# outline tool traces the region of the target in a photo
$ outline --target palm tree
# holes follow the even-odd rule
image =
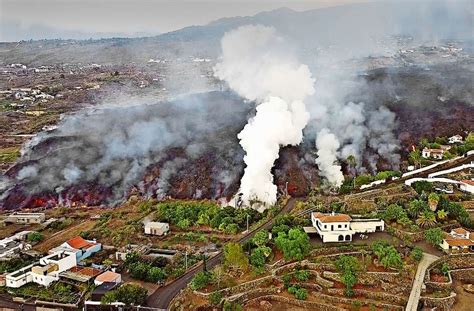
[[[408,212],[413,218],[416,218],[428,208],[426,204],[427,203],[422,200],[417,200],[415,199],[409,203],[409,207]]]
[[[433,192],[429,194],[428,199],[428,203],[430,208],[433,212],[436,211],[437,206],[439,201],[439,195]]]
[[[422,213],[416,221],[416,222],[420,227],[427,228],[435,226],[437,222],[436,219],[436,214],[431,211],[426,211]]]
[[[445,220],[447,217],[448,213],[446,211],[442,210],[438,210],[437,214],[437,218],[440,220]]]

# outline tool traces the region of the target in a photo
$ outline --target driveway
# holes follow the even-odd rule
[[[421,293],[422,286],[424,279],[425,274],[427,269],[429,265],[438,259],[439,257],[427,253],[423,253],[423,257],[418,266],[417,270],[413,284],[412,290],[405,310],[408,311],[417,311],[418,307],[419,300]]]

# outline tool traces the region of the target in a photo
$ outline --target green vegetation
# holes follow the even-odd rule
[[[445,276],[449,276],[448,275],[450,268],[449,266],[446,262],[442,264],[441,271]]]
[[[214,292],[209,295],[209,299],[210,303],[214,306],[218,306],[222,300],[222,296],[221,292]]]
[[[392,268],[400,270],[403,268],[403,262],[399,253],[394,247],[384,240],[380,240],[373,243],[371,247],[373,252],[377,257],[380,264],[385,268]]]
[[[293,286],[288,287],[288,292],[296,297],[297,299],[302,300],[306,300],[308,295],[307,290],[296,285],[291,285]]]
[[[102,299],[100,303],[107,304],[118,301],[123,303],[127,306],[134,305],[143,305],[148,295],[146,289],[138,285],[134,284],[126,284],[121,286],[117,289],[107,292]]]
[[[234,270],[246,270],[249,264],[249,260],[246,254],[244,253],[241,245],[237,243],[229,242],[224,247],[224,264],[225,266]]]
[[[390,171],[382,171],[378,172],[375,176],[364,174],[360,175],[355,178],[355,183],[356,187],[360,187],[362,185],[367,184],[374,181],[388,179],[394,177],[401,177],[402,173],[399,171],[394,171],[388,170]]]
[[[341,274],[341,282],[346,286],[345,291],[346,296],[350,297],[354,295],[353,287],[357,283],[358,277],[358,271],[360,270],[360,266],[359,262],[356,257],[352,256],[342,255],[334,262],[336,270]]]
[[[423,256],[423,250],[419,247],[414,247],[412,251],[411,252],[410,257],[414,259],[414,260],[418,262],[421,261],[421,260]]]
[[[221,207],[214,202],[204,201],[172,201],[157,204],[158,218],[161,221],[165,221],[175,225],[181,229],[185,229],[195,225],[210,226],[213,228],[218,229],[230,234],[234,234],[246,228],[247,218],[250,224],[261,220],[265,215],[258,212],[252,209],[238,209],[231,207]]]
[[[34,262],[32,259],[26,259],[18,257],[19,258],[13,258],[7,261],[0,261],[0,273],[5,273],[5,272],[9,273],[17,270],[29,265],[30,264]]]
[[[38,299],[48,301],[63,303],[76,303],[80,296],[80,291],[72,285],[59,282],[52,283],[48,288],[35,283],[30,283],[26,284],[19,288],[8,288],[8,291],[18,296]]]
[[[278,236],[275,240],[275,244],[279,250],[281,250],[286,260],[302,260],[309,252],[311,247],[308,236],[305,232],[300,229],[289,229],[288,233],[282,232],[278,233]]]
[[[140,256],[137,253],[133,252],[126,255],[125,266],[128,270],[132,278],[138,279],[156,283],[165,280],[168,275],[162,267],[163,262],[155,261],[152,263],[142,260]]]
[[[229,300],[225,300],[223,304],[223,311],[239,311],[243,310],[242,306],[240,304],[228,301]]]
[[[196,290],[197,290],[201,289],[205,287],[209,284],[211,283],[211,273],[210,273],[206,271],[201,271],[197,273],[196,273],[190,284],[191,289]]]
[[[297,280],[301,282],[308,281],[310,276],[311,275],[309,271],[305,270],[300,270],[296,272],[295,271],[294,275]]]
[[[433,191],[433,184],[429,182],[422,180],[424,181],[419,181],[415,182],[411,185],[420,196],[423,192],[428,193]]]
[[[42,234],[38,232],[32,232],[27,235],[27,241],[29,242],[36,243],[42,241],[44,238],[43,234]]]
[[[439,228],[431,228],[433,229],[426,230],[424,235],[426,241],[436,247],[439,247],[439,244],[442,243],[444,236],[444,235],[443,231]]]

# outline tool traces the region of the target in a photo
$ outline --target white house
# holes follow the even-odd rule
[[[0,241],[0,258],[10,257],[11,256],[23,249],[27,250],[31,248],[31,245],[25,243],[24,241],[26,237],[30,231],[22,231],[10,237],[5,238],[1,240]]]
[[[426,159],[430,158],[439,159],[439,160],[443,159],[444,151],[443,149],[438,149],[424,148],[422,151],[422,157]]]
[[[473,194],[474,194],[474,181],[472,180],[461,180],[459,184],[459,188],[463,191]]]
[[[456,135],[449,137],[449,139],[448,140],[449,144],[461,143],[463,142],[463,137],[460,135]]]
[[[444,251],[448,253],[454,251],[474,251],[474,240],[471,239],[470,232],[462,228],[457,228],[452,230],[442,242],[440,246]]]
[[[11,222],[9,223],[26,224],[37,224],[41,223],[45,221],[46,217],[44,213],[28,213],[16,212],[18,213],[13,213],[9,215],[8,216],[4,221],[6,223]]]
[[[149,222],[145,224],[144,230],[145,234],[157,235],[161,236],[163,235],[167,235],[169,231],[169,225],[168,223],[160,222]]]
[[[323,242],[337,242],[352,241],[353,235],[357,233],[367,233],[384,230],[384,221],[379,219],[352,219],[348,214],[334,214],[336,213],[326,214],[317,212],[315,213],[311,213],[311,220],[316,232],[322,238]]]
[[[59,274],[77,265],[77,263],[75,254],[71,252],[62,252],[58,252],[41,258],[39,262],[20,269],[6,275],[6,286],[16,288],[20,287],[30,282],[34,282],[44,286],[48,286],[53,282],[59,280]]]
[[[97,243],[96,241],[86,240],[79,236],[77,236],[65,242],[59,246],[55,248],[51,249],[49,253],[54,253],[60,251],[65,251],[70,252],[76,254],[77,262],[79,262],[97,252],[102,249],[101,243]]]

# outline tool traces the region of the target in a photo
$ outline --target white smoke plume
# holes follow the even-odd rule
[[[332,133],[327,128],[323,128],[318,134],[316,144],[317,150],[318,148],[316,163],[318,166],[321,175],[325,177],[329,183],[336,186],[340,186],[344,179],[344,177],[341,171],[341,167],[337,164],[338,158],[338,151],[340,144],[336,136]]]
[[[314,93],[314,81],[310,71],[307,66],[299,63],[284,45],[284,41],[273,28],[259,25],[250,25],[241,27],[225,34],[221,41],[222,51],[222,59],[214,68],[216,77],[226,81],[233,90],[246,99],[256,102],[257,106],[255,115],[238,135],[241,144],[246,153],[244,160],[246,167],[241,182],[240,190],[243,194],[244,203],[254,199],[271,204],[276,203],[277,187],[273,183],[271,169],[279,155],[280,146],[300,144],[303,136],[302,131],[310,118],[304,103],[305,98]]]

